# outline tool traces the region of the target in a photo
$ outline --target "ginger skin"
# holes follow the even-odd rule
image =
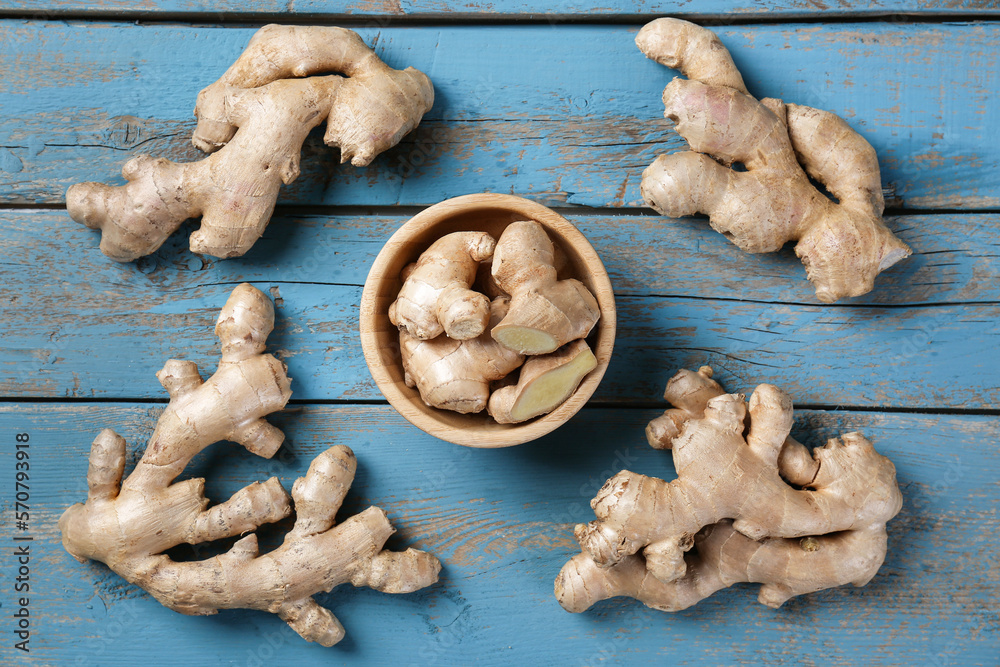
[[[596,359],[583,339],[601,317],[596,299],[579,280],[558,280],[558,268],[568,266],[568,257],[557,249],[542,226],[533,220],[508,224],[498,242],[485,232],[455,232],[439,238],[413,263],[401,270],[402,288],[388,310],[389,322],[398,327],[405,385],[417,388],[425,405],[468,414],[488,409],[498,424],[518,423],[552,411],[574,392],[585,375],[598,365]],[[524,362],[526,355],[539,355],[526,362],[518,383],[501,381]]]
[[[507,226],[497,243],[492,260],[492,275],[498,287],[512,297],[509,313],[493,330],[493,338],[510,349],[529,355],[549,354],[572,340],[586,337],[600,318],[600,310],[597,301],[584,284],[575,279],[558,280],[554,245],[541,225],[533,221],[518,221]]]
[[[480,263],[492,258],[496,241],[486,232],[455,232],[439,239],[422,254],[416,263],[404,270],[404,283],[395,302],[390,306],[388,314],[390,321],[411,336],[423,340],[433,339],[443,333],[453,340],[468,340],[478,338],[486,328],[490,317],[490,301],[488,297],[469,288],[475,282]]]
[[[702,213],[710,217],[710,225],[746,252],[777,252],[788,241],[798,241],[794,251],[802,260],[818,299],[826,303],[871,292],[877,274],[911,254],[910,248],[892,234],[882,219],[884,205],[877,156],[872,146],[835,114],[774,99],[757,100],[750,96],[727,50],[711,31],[680,19],[660,18],[644,26],[635,41],[645,55],[663,65],[680,70],[688,79],[674,79],[664,90],[665,116],[676,122],[676,129],[693,150],[661,156],[643,173],[641,191],[648,205],[672,219]],[[810,183],[809,176],[823,184],[838,201],[832,201]],[[732,170],[733,163],[743,163],[746,172]]]
[[[187,219],[202,216],[201,228],[190,236],[191,251],[225,258],[244,255],[259,238],[270,219],[281,186],[298,178],[301,147],[310,131],[326,120],[325,143],[341,149],[341,161],[364,167],[413,129],[433,104],[433,89],[427,76],[412,68],[397,71],[384,64],[354,31],[333,27],[299,27],[268,25],[256,32],[246,50],[220,79],[200,92],[195,112],[199,120],[192,141],[200,149],[214,154],[199,162],[182,164],[141,154],[126,163],[121,173],[129,183],[118,188],[98,183],[73,184],[67,192],[67,208],[74,221],[102,230],[101,251],[116,261],[127,262],[152,253]],[[336,71],[346,76],[313,76]]]
[[[555,584],[555,595],[566,611],[583,612],[598,601],[618,596],[632,597],[654,609],[673,612],[688,608],[719,590],[740,582],[763,584],[757,600],[765,605],[776,609],[791,597],[850,583],[856,586],[864,586],[874,577],[884,560],[888,538],[883,525],[844,532],[837,535],[800,539],[769,538],[759,542],[746,537],[733,528],[731,521],[725,520],[706,527],[695,536],[693,548],[685,556],[685,575],[665,583],[648,571],[646,560],[638,555],[628,556],[613,566],[603,569],[585,553],[576,555],[562,570]]]
[[[171,360],[157,376],[172,398],[157,424],[142,459],[123,482],[127,443],[109,428],[96,437],[90,454],[87,501],[68,508],[58,522],[65,549],[79,561],[99,560],[128,581],[144,589],[165,606],[183,614],[206,615],[228,608],[256,609],[276,614],[304,638],[330,647],[344,637],[344,628],[330,612],[316,603],[311,596],[347,582],[389,593],[411,592],[435,583],[441,565],[434,556],[412,548],[400,553],[381,549],[394,530],[383,510],[373,506],[335,526],[335,516],[353,480],[358,461],[347,446],[334,446],[315,458],[306,475],[294,483],[290,498],[276,478],[246,486],[226,501],[209,509],[202,478],[173,483],[194,456],[218,440],[231,440],[264,457],[273,456],[284,436],[263,417],[283,407],[291,394],[283,363],[262,352],[274,322],[271,301],[247,283],[236,288],[221,313],[215,330],[223,345],[218,372],[203,382],[194,363]],[[203,561],[175,562],[162,552],[180,544],[195,544],[247,534],[226,553]],[[294,502],[295,525],[278,548],[261,556],[254,529],[290,516]]]
[[[455,411],[463,414],[480,412],[486,408],[490,394],[490,383],[500,380],[524,363],[524,356],[497,343],[490,335],[493,327],[502,320],[509,307],[509,298],[497,297],[490,305],[490,324],[478,338],[461,341],[442,336],[429,340],[420,340],[403,330],[399,332],[405,383],[411,387],[417,387],[422,399],[428,406]]]
[[[598,600],[615,595],[631,595],[658,609],[679,610],[738,580],[765,583],[760,602],[776,607],[792,596],[850,582],[863,586],[875,573],[885,557],[885,524],[901,509],[902,497],[896,482],[894,466],[859,433],[848,433],[811,452],[788,436],[792,421],[792,403],[785,393],[770,385],[759,385],[747,405],[742,395],[725,394],[711,378],[711,369],[705,366],[697,373],[679,372],[668,385],[666,397],[678,406],[650,424],[653,446],[671,449],[678,478],[671,482],[623,471],[608,480],[591,503],[598,520],[574,529],[584,553],[565,566],[556,582],[556,596],[569,611],[581,611]],[[798,480],[806,488],[793,488],[785,479]]]
[[[684,425],[689,420],[703,418],[709,400],[726,393],[722,387],[712,379],[713,371],[711,367],[702,366],[697,373],[682,369],[668,382],[664,395],[665,400],[675,407],[664,412],[662,416],[651,421],[646,428],[647,441],[654,449],[670,449],[674,438],[678,436]],[[789,435],[781,447],[778,459],[778,470],[782,477],[791,484],[802,486],[811,485],[820,467],[808,449]]]

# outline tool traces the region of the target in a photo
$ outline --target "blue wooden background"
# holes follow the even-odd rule
[[[578,665],[656,662],[669,664],[1000,665],[1000,408],[1000,241],[1000,12],[996,0],[898,1],[716,0],[509,0],[215,1],[7,0],[0,9],[0,559],[0,662],[40,665],[229,664],[459,664]],[[167,397],[153,375],[170,356],[213,368],[218,356],[211,326],[230,289],[247,280],[276,297],[277,328],[270,343],[293,377],[293,403],[273,419],[289,436],[281,453],[268,462],[225,443],[206,451],[187,473],[207,477],[210,497],[221,499],[248,482],[276,474],[288,485],[331,444],[349,444],[359,456],[359,473],[343,512],[380,504],[400,530],[390,544],[430,549],[445,562],[441,584],[410,596],[390,596],[343,586],[322,599],[345,624],[348,639],[331,649],[305,643],[274,616],[229,611],[207,619],[178,616],[97,564],[79,564],[61,549],[56,521],[65,507],[84,498],[89,443],[103,426],[118,429],[137,458]],[[577,551],[570,528],[593,517],[588,502],[605,479],[622,468],[670,478],[670,457],[646,447],[642,427],[661,409],[663,384],[676,369],[707,363],[732,391],[771,381],[791,391],[799,409],[794,435],[814,446],[843,431],[862,430],[896,465],[906,504],[890,526],[888,561],[869,587],[839,589],[795,599],[776,612],[756,604],[756,586],[736,586],[679,615],[660,614],[627,599],[608,601],[579,616],[563,612],[551,594],[560,566]],[[357,306],[367,268],[391,232],[422,207],[452,196],[483,191],[518,193],[557,208],[587,234],[610,270],[620,309],[617,349],[609,372],[591,404],[562,429],[534,443],[506,450],[470,450],[436,440],[411,427],[384,402],[364,366],[357,334]],[[222,73],[261,23],[277,20],[351,25],[392,65],[421,68],[435,82],[436,105],[416,132],[365,170],[343,167],[316,135],[308,142],[301,179],[286,191],[264,239],[244,258],[220,261],[187,251],[188,225],[153,256],[132,264],[115,265],[98,252],[98,235],[72,222],[64,212],[64,189],[78,180],[120,181],[120,166],[136,151],[196,160],[189,140],[195,94]],[[641,171],[659,154],[683,145],[661,116],[660,92],[674,73],[645,59],[632,42],[646,20],[668,14],[710,21],[727,44],[753,93],[829,109],[845,117],[878,150],[891,225],[915,253],[881,277],[874,293],[832,306],[818,303],[794,254],[743,255],[700,220],[671,222],[640,206]],[[31,436],[31,652],[14,651],[14,439],[18,432]]]

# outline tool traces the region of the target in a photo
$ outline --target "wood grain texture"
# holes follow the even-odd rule
[[[683,143],[661,116],[660,92],[675,73],[644,58],[633,43],[637,26],[528,25],[494,27],[485,41],[478,26],[368,27],[359,30],[391,67],[413,66],[429,74],[436,88],[436,104],[417,131],[366,169],[337,166],[337,156],[314,137],[305,150],[302,177],[282,195],[284,203],[358,205],[431,204],[453,196],[482,191],[519,193],[549,205],[640,206],[640,173],[659,154],[680,148]],[[1000,85],[997,49],[1000,22],[956,24],[774,24],[718,28],[753,93],[822,108],[842,115],[877,148],[890,206],[913,208],[991,209],[1000,205],[1000,147],[992,132],[1000,123],[1000,108],[992,100]],[[188,140],[193,127],[191,112],[197,92],[220,75],[245,46],[253,29],[159,25],[0,21],[0,96],[0,203],[60,203],[69,184],[87,180],[120,182],[120,167],[135,152],[147,152],[186,162],[199,156]]]
[[[56,406],[11,403],[0,407],[0,436],[9,441],[15,432],[30,432],[32,451],[32,610],[36,642],[18,664],[136,665],[153,654],[174,665],[186,659],[207,665],[295,664],[300,661],[346,664],[595,664],[664,661],[679,665],[758,664],[994,665],[1000,646],[1000,618],[995,604],[1000,592],[1000,527],[996,504],[1000,455],[993,445],[1000,436],[1000,423],[993,417],[800,411],[793,434],[812,445],[845,431],[861,430],[895,463],[905,498],[902,514],[890,523],[887,563],[866,589],[842,588],[794,599],[776,612],[756,603],[756,586],[737,586],[677,615],[654,612],[630,600],[611,600],[582,615],[566,614],[553,599],[552,582],[561,565],[578,550],[570,527],[593,516],[587,504],[605,478],[623,468],[672,479],[669,456],[646,447],[642,429],[655,410],[584,410],[559,430],[527,446],[498,450],[470,450],[441,442],[409,426],[388,406],[296,406],[272,420],[286,432],[289,441],[273,461],[259,459],[234,446],[219,445],[203,453],[186,473],[208,477],[208,495],[220,500],[247,483],[276,474],[286,486],[305,471],[311,458],[331,444],[351,444],[359,458],[359,472],[341,514],[343,518],[373,503],[385,508],[400,531],[390,542],[396,548],[412,545],[433,551],[446,563],[440,585],[408,596],[390,596],[344,586],[321,598],[347,627],[347,639],[332,650],[304,643],[271,614],[227,611],[206,619],[176,615],[96,563],[78,564],[60,546],[55,522],[65,507],[86,497],[86,454],[98,429],[113,425],[129,442],[132,462],[153,426],[159,408],[124,404]],[[13,471],[10,446],[0,449],[0,470]],[[0,475],[0,495],[11,497],[12,475]],[[1,560],[0,578],[12,580],[12,562]],[[8,641],[0,649],[4,662],[12,655]]]
[[[833,307],[816,301],[804,270],[790,248],[780,253],[748,255],[709,228],[707,219],[686,218],[678,221],[656,215],[587,214],[584,210],[562,210],[565,215],[592,243],[609,273],[617,296],[714,297],[781,304],[808,304],[833,308],[845,305],[886,307],[949,304],[988,304],[1000,301],[1000,215],[961,213],[889,216],[888,224],[914,250],[914,255],[879,275],[876,290]],[[114,264],[98,251],[99,234],[73,222],[64,210],[0,210],[0,244],[15,281],[43,264],[60,268],[48,280],[64,277],[73,284],[88,276],[96,283],[147,285],[170,293],[202,284],[227,284],[245,280],[363,286],[376,256],[393,233],[411,217],[409,214],[344,213],[333,210],[328,215],[279,211],[261,240],[261,246],[243,257],[226,260],[192,254],[188,249],[188,236],[197,225],[185,225],[157,252],[134,263]],[[8,296],[13,304],[19,295],[12,283]]]
[[[493,18],[545,16],[554,21],[590,16],[596,17],[672,15],[691,18],[805,17],[823,19],[845,16],[885,16],[900,21],[923,14],[942,15],[994,15],[998,7],[990,0],[882,0],[871,2],[856,0],[840,0],[828,3],[814,0],[708,0],[695,3],[687,0],[505,0],[501,2],[480,0],[299,0],[292,2],[281,0],[255,0],[248,2],[233,0],[178,0],[129,2],[125,0],[6,0],[5,9],[37,13],[42,17],[55,17],[69,13],[128,14],[147,16],[183,14],[207,14],[214,19],[221,14],[236,16],[256,14],[355,18],[368,17],[384,20],[395,20],[418,17],[454,18],[473,17],[482,22]]]
[[[1000,221],[997,215],[906,216],[894,224],[919,253],[883,275],[876,292],[849,306],[818,305],[795,257],[745,255],[698,220],[672,225],[652,216],[570,216],[602,256],[616,290],[619,320],[615,355],[594,400],[619,403],[657,401],[674,368],[713,364],[725,384],[753,379],[782,385],[802,404],[865,407],[934,407],[989,409],[1000,404],[993,353],[998,344],[998,253],[993,231]],[[233,286],[246,280],[279,298],[272,347],[288,363],[296,400],[382,400],[363,360],[358,333],[358,305],[367,272],[381,246],[405,219],[401,216],[296,216],[277,219],[247,257],[223,261],[199,258],[186,250],[186,230],[156,254],[135,264],[115,264],[98,252],[97,234],[74,223],[61,211],[5,211],[0,216],[0,245],[9,269],[0,289],[0,300],[9,316],[1,320],[0,395],[59,398],[166,398],[154,375],[168,358],[186,358],[207,369],[217,362],[217,345],[211,333],[217,313]]]
[[[1000,314],[1000,141],[999,9],[995,0],[705,0],[500,0],[251,0],[138,0],[7,0],[1,10],[0,39],[0,509],[0,541],[9,546],[14,532],[14,435],[31,434],[32,653],[14,655],[9,632],[15,562],[3,548],[0,664],[66,665],[223,664],[564,665],[581,664],[996,665],[1000,649],[1000,491],[998,341]],[[222,443],[201,455],[186,474],[208,476],[208,495],[218,501],[252,481],[276,475],[288,486],[329,445],[349,444],[359,456],[359,472],[341,517],[378,503],[400,530],[389,546],[429,548],[446,563],[440,585],[405,597],[343,587],[322,599],[344,623],[349,637],[333,650],[306,644],[272,615],[235,611],[204,619],[178,616],[97,564],[78,564],[60,546],[55,522],[65,507],[84,498],[88,445],[103,426],[127,437],[133,464],[167,398],[154,376],[168,357],[191,359],[211,372],[219,358],[211,327],[233,285],[250,281],[275,298],[278,324],[270,348],[290,365],[294,403],[273,419],[289,439],[271,462]],[[571,525],[594,517],[588,500],[620,468],[671,478],[669,456],[646,447],[643,431],[673,370],[706,363],[731,392],[769,381],[787,389],[799,406],[851,408],[843,411],[800,410],[793,434],[810,445],[859,429],[895,462],[905,499],[902,514],[890,524],[889,560],[868,588],[843,588],[794,600],[777,612],[756,604],[756,586],[737,586],[677,615],[657,613],[631,601],[612,599],[579,616],[565,613],[553,599],[552,579],[577,549]],[[438,441],[407,424],[380,396],[363,362],[358,336],[358,304],[369,267],[384,243],[418,208],[457,195],[483,191],[516,193],[557,208],[592,242],[608,269],[619,304],[615,354],[593,404],[542,440],[511,449],[475,451]],[[188,252],[189,223],[154,256],[119,266],[98,253],[98,235],[72,222],[63,210],[11,209],[62,205],[67,185],[84,180],[119,181],[123,162],[140,151],[186,161],[200,158],[189,142],[195,94],[229,67],[259,23],[284,19],[355,25],[390,65],[420,67],[436,83],[437,103],[420,129],[366,170],[343,167],[316,135],[306,143],[302,177],[280,199],[286,206],[248,256],[222,262]],[[645,59],[632,42],[640,24],[662,13],[713,19],[754,94],[825,108],[842,115],[878,149],[888,205],[907,209],[887,222],[916,253],[883,275],[870,295],[832,306],[819,304],[793,253],[747,256],[699,220],[581,209],[640,207],[639,176],[656,155],[683,147],[662,114],[660,92],[675,73]],[[275,545],[286,525],[263,532],[264,544]]]

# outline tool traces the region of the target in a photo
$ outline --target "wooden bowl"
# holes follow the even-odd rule
[[[589,400],[603,377],[611,357],[616,329],[616,313],[612,287],[605,268],[592,246],[572,224],[549,208],[519,197],[499,194],[472,194],[447,200],[424,210],[397,230],[379,253],[366,280],[360,306],[360,334],[365,359],[377,385],[390,403],[406,419],[429,434],[452,443],[479,448],[495,448],[522,444],[547,434],[569,419]],[[552,412],[519,424],[498,424],[484,411],[478,414],[462,414],[425,405],[416,389],[404,384],[398,330],[390,321],[387,314],[401,287],[400,273],[403,267],[412,262],[437,239],[456,231],[486,231],[497,239],[510,223],[527,219],[535,220],[545,227],[550,237],[565,253],[569,261],[567,275],[581,280],[597,298],[602,317],[587,339],[599,365],[584,378],[574,394]]]

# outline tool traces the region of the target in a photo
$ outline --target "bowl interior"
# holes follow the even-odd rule
[[[468,195],[443,202],[425,210],[403,225],[390,239],[379,254],[368,276],[362,297],[360,319],[362,345],[367,363],[377,384],[390,403],[409,421],[431,435],[458,444],[475,447],[501,447],[524,443],[550,432],[575,414],[596,390],[610,360],[615,334],[615,308],[610,280],[596,252],[577,229],[562,217],[540,204],[509,195]],[[404,266],[412,262],[438,238],[456,231],[487,231],[497,240],[509,223],[532,218],[545,227],[550,237],[566,255],[567,263],[559,278],[574,277],[582,281],[598,299],[602,317],[587,340],[599,364],[583,381],[574,394],[552,412],[520,424],[498,424],[485,412],[465,415],[424,405],[416,389],[405,386],[397,330],[388,319],[388,309],[402,286],[400,274]]]

